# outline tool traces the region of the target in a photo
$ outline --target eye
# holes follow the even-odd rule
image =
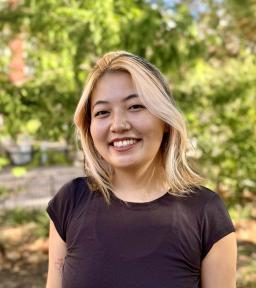
[[[146,107],[140,104],[136,104],[131,106],[130,105],[129,110],[133,110],[137,111],[141,109],[144,109]]]
[[[103,110],[101,111],[99,111],[94,114],[94,117],[102,117],[106,115],[106,114],[110,112]]]

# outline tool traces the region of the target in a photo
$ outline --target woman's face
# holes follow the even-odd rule
[[[91,120],[90,131],[95,146],[100,155],[104,158],[106,162],[110,164],[114,170],[119,169],[135,169],[146,168],[155,161],[162,141],[164,130],[164,122],[150,113],[142,103],[132,82],[131,77],[127,72],[108,72],[98,81],[91,97]]]

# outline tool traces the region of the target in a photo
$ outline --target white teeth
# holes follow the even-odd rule
[[[137,142],[138,141],[134,139],[130,139],[128,140],[113,142],[113,146],[116,147],[123,147],[133,144]]]

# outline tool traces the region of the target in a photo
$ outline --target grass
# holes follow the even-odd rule
[[[0,187],[0,198],[4,198],[5,197],[9,194],[10,190],[4,187]]]
[[[14,189],[1,186],[0,187],[0,201],[4,201],[7,198],[11,196],[13,196],[24,191],[24,188],[20,187]]]
[[[49,219],[46,212],[42,210],[34,209],[15,208],[15,209],[8,210],[4,211],[1,211],[0,216],[0,226],[3,227],[15,227],[23,224],[30,223],[34,223],[36,224],[36,228],[34,232],[36,237],[48,237],[49,223]]]

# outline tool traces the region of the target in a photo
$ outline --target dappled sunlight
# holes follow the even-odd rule
[[[0,3],[0,154],[0,288],[44,288],[47,276],[49,219],[45,211],[46,205],[63,184],[76,177],[84,175],[84,156],[81,147],[81,139],[75,140],[73,117],[75,107],[84,87],[84,82],[97,57],[106,52],[123,49],[147,59],[164,73],[174,99],[186,119],[191,145],[187,154],[196,171],[207,180],[206,186],[218,193],[224,201],[235,226],[238,243],[238,257],[237,288],[256,288],[256,283],[256,165],[256,141],[255,137],[256,117],[255,106],[256,88],[256,5],[254,0],[241,1],[235,0],[224,1],[198,0],[153,1],[149,0],[133,1],[114,0],[91,1],[71,1],[49,0],[33,1],[7,0]]]

